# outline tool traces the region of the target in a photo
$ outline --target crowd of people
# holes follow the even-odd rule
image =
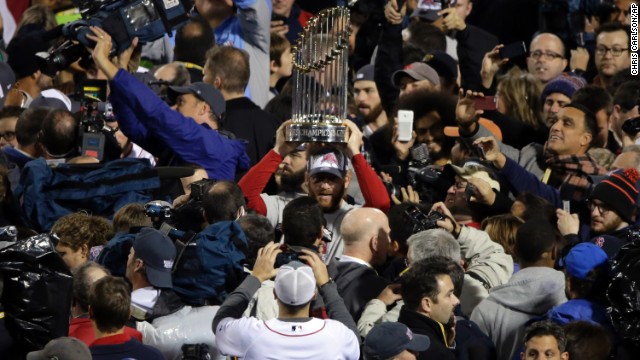
[[[33,0],[20,14],[12,39],[0,49],[0,273],[0,357],[4,359],[390,359],[632,359],[640,348],[640,288],[638,274],[640,239],[640,79],[632,74],[632,33],[637,37],[638,1],[380,0],[180,0],[189,16],[167,36],[147,42],[108,32],[110,17],[74,33],[61,32],[63,0]],[[350,8],[346,99],[339,98],[345,89],[324,82],[323,69],[306,68],[297,75],[320,91],[303,95],[291,75],[302,68],[299,41],[315,15],[336,5]],[[338,143],[288,141],[294,102],[312,101],[313,94],[324,99],[317,104],[346,100],[346,142]],[[398,121],[398,111],[411,116],[409,129]]]

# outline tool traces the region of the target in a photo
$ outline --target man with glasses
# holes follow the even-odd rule
[[[595,62],[598,74],[593,82],[595,85],[607,88],[612,85],[613,76],[622,70],[630,67],[630,55],[629,51],[630,43],[630,30],[627,26],[616,23],[609,23],[599,27],[596,32],[596,39]]]
[[[595,187],[588,200],[588,207],[590,215],[590,228],[592,236],[597,236],[591,241],[600,247],[612,258],[625,243],[632,240],[637,230],[635,223],[638,205],[638,184],[639,172],[634,168],[616,170],[603,180]],[[579,241],[577,236],[580,226],[578,216],[572,216],[558,209],[559,224],[564,222],[565,226],[559,226],[560,232],[571,241]]]
[[[7,106],[0,111],[0,148],[3,148],[7,146],[16,147],[18,144],[15,132],[16,124],[20,115],[25,109],[19,107],[13,106]]]
[[[542,33],[533,38],[529,47],[530,52],[527,61],[528,71],[541,81],[543,85],[560,75],[567,66],[568,62],[565,56],[565,47],[561,39],[554,34],[548,33]]]
[[[564,198],[581,199],[587,193],[591,183],[588,177],[606,174],[606,169],[597,164],[587,153],[597,133],[597,121],[594,113],[583,105],[573,102],[566,105],[557,113],[557,120],[550,128],[548,140],[545,146],[535,143],[528,144],[520,150],[498,141],[485,127],[478,123],[478,115],[473,104],[473,95],[469,92],[466,96],[460,98],[456,112],[457,121],[461,136],[482,146],[485,152],[485,160],[493,162],[495,167],[501,171],[501,180],[508,181],[517,192],[531,191],[538,192],[538,188],[522,181],[522,177],[532,177],[537,184],[539,178],[543,183],[559,189],[567,186],[563,192]]]
[[[455,183],[449,187],[444,203],[452,214],[457,223],[473,227],[479,229],[481,221],[487,216],[488,212],[486,207],[477,203],[472,206],[470,200],[470,196],[476,196],[475,190],[469,190],[466,188],[470,185],[474,186],[479,183],[485,182],[490,188],[496,192],[500,192],[500,184],[494,172],[485,166],[481,165],[477,159],[469,159],[461,166],[450,165],[453,169],[455,173]]]

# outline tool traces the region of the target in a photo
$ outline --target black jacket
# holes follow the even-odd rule
[[[495,346],[489,337],[483,333],[475,322],[463,317],[459,305],[456,309],[456,347],[455,351],[457,360],[493,360],[497,359],[497,355]]]
[[[476,91],[482,91],[482,86],[480,72],[483,58],[486,53],[492,50],[495,46],[499,44],[497,37],[473,25],[467,24],[467,27],[462,31],[456,32],[458,62],[459,62],[462,83],[461,85],[465,90],[470,89]]]
[[[334,270],[329,269],[330,276],[335,280],[340,295],[343,299],[346,306],[355,321],[358,321],[364,309],[367,302],[377,297],[380,293],[388,284],[387,280],[381,277],[371,267],[353,262],[340,262],[338,261]]]
[[[445,360],[449,359],[454,360],[456,359],[454,351],[448,348],[446,344],[443,331],[439,323],[422,314],[409,310],[405,306],[401,309],[398,322],[405,324],[412,331],[417,334],[428,336],[431,343],[429,349],[421,353],[417,360],[433,360],[431,359]]]
[[[226,111],[223,122],[222,128],[235,134],[237,138],[247,141],[246,150],[253,166],[274,146],[276,132],[281,122],[270,114],[261,109],[249,99],[245,97],[238,98],[226,101]]]

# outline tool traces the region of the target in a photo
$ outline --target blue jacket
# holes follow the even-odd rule
[[[594,302],[589,301],[585,299],[573,299],[554,307],[547,313],[547,317],[551,320],[560,325],[563,326],[573,321],[586,321],[609,328],[611,326],[608,320],[606,308]]]
[[[538,177],[524,168],[513,160],[508,157],[502,170],[498,172],[501,181],[504,181],[514,191],[516,195],[523,192],[530,192],[545,199],[557,208],[563,208],[563,199],[561,191],[540,181]],[[580,237],[583,241],[587,241],[591,238],[590,227],[590,212],[585,201],[572,201],[570,203],[570,212],[578,214],[580,222]]]
[[[229,17],[216,27],[214,33],[216,42],[218,46],[229,45],[246,51],[249,55],[250,69],[250,81],[244,94],[261,108],[265,106],[268,100],[270,71],[269,67],[270,37],[270,27],[272,4],[272,0],[233,0],[233,4],[237,9],[237,14]]]
[[[200,165],[207,171],[209,178],[219,180],[234,180],[237,169],[244,170],[250,168],[250,162],[245,150],[245,144],[240,141],[228,139],[206,125],[199,125],[192,118],[187,118],[178,112],[172,109],[146,86],[121,68],[110,83],[111,91],[110,99],[119,123],[119,127],[129,139],[157,157],[168,148],[184,163],[191,163]]]

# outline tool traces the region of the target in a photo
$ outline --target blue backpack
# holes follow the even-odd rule
[[[173,289],[187,304],[198,306],[209,304],[221,304],[227,296],[231,292],[241,283],[245,276],[243,265],[248,244],[245,235],[237,222],[233,221],[221,221],[209,226],[189,240],[179,252],[173,270]]]
[[[133,245],[133,242],[136,235],[135,233],[127,232],[120,232],[115,235],[104,247],[98,256],[95,261],[109,270],[113,276],[125,277],[128,256]]]
[[[61,164],[54,168],[50,167],[43,158],[30,161],[26,164],[21,175],[20,184],[17,188],[15,194],[22,202],[22,206],[27,222],[36,230],[42,232],[49,231],[56,220],[65,215],[84,209],[93,215],[111,218],[120,207],[130,203],[145,203],[152,200],[152,190],[160,188],[160,179],[156,170],[152,168],[147,159],[121,159],[112,161],[102,165],[79,165]]]

